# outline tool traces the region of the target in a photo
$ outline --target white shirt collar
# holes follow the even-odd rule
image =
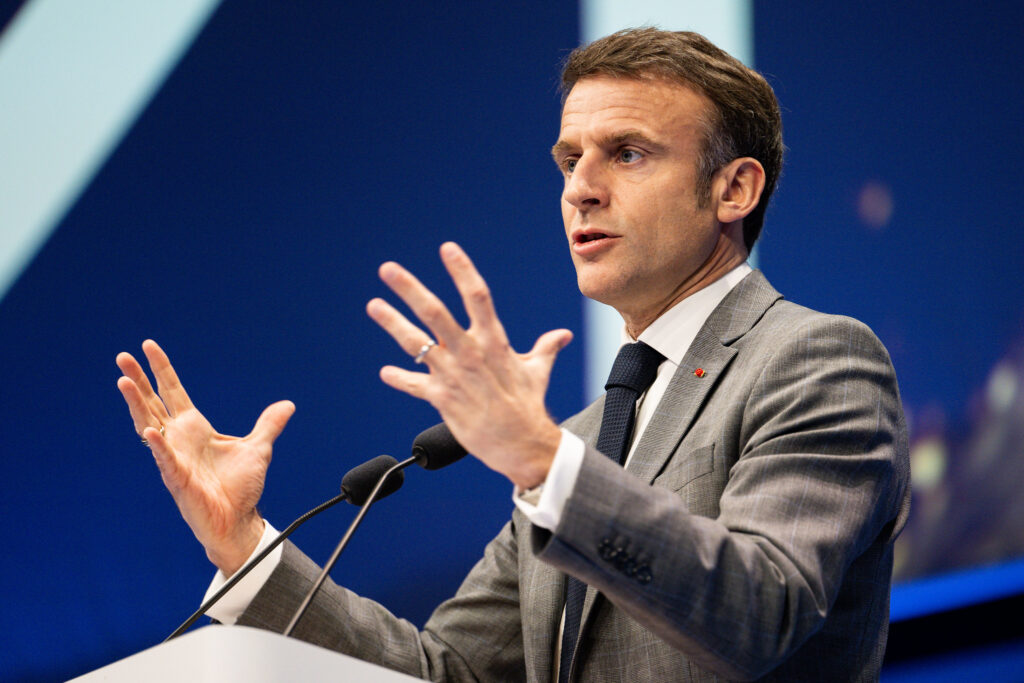
[[[714,282],[682,300],[659,317],[641,333],[639,339],[656,350],[675,365],[679,365],[699,331],[713,311],[735,285],[752,272],[751,266],[744,262]],[[625,344],[634,342],[623,325],[620,343]]]

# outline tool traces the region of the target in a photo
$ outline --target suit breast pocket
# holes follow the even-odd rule
[[[674,455],[660,475],[654,479],[653,484],[657,486],[677,492],[695,480],[714,471],[714,443],[697,449],[682,449]]]
[[[681,497],[685,501],[690,512],[699,515],[713,517],[718,515],[718,501],[722,493],[718,477],[710,476],[715,474],[714,443],[694,449],[683,448],[673,456],[661,474],[653,480],[653,485],[672,491]]]

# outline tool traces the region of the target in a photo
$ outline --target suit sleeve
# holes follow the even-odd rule
[[[424,679],[436,681],[504,681],[525,679],[518,596],[516,545],[511,521],[486,548],[483,558],[473,567],[455,596],[438,607],[421,632],[410,622],[396,617],[378,603],[355,594],[328,579],[293,633],[299,639]],[[282,632],[321,570],[290,542],[286,542],[281,562],[237,623]]]
[[[589,447],[578,480],[555,533],[532,529],[533,548],[541,559],[588,582],[622,610],[704,668],[731,679],[754,679],[776,668],[824,625],[852,563],[871,548],[890,547],[906,513],[905,491],[908,474],[905,430],[894,373],[884,348],[864,325],[845,318],[820,316],[787,334],[736,398],[731,417],[703,416],[699,419],[723,420],[716,448],[733,449],[731,468],[719,499],[717,519],[692,514],[678,495],[633,477]],[[686,457],[686,441],[674,458]]]

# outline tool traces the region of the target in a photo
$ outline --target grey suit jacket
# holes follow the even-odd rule
[[[865,325],[851,319],[820,314],[785,301],[756,270],[731,291],[700,330],[646,429],[626,472],[595,450],[603,398],[563,424],[588,443],[578,481],[554,533],[533,526],[518,512],[490,544],[455,596],[438,607],[422,631],[376,604],[333,584],[327,585],[295,632],[300,638],[430,680],[550,681],[566,572],[590,584],[572,676],[579,681],[714,681],[718,680],[861,681],[877,679],[886,640],[894,539],[902,528],[909,508],[907,438],[894,372],[885,349]],[[313,563],[289,544],[281,563],[239,622],[281,631],[318,571]]]

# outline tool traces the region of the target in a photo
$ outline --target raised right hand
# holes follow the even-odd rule
[[[154,391],[143,369],[133,356],[125,352],[119,353],[115,361],[124,374],[116,383],[128,406],[137,432],[149,445],[164,482],[185,520],[206,550],[208,558],[227,575],[233,574],[246,560],[258,544],[264,524],[255,507],[262,493],[274,443],[296,408],[290,401],[279,401],[265,409],[248,436],[234,437],[218,433],[192,403],[163,350],[151,339],[141,345],[158,386]]]

